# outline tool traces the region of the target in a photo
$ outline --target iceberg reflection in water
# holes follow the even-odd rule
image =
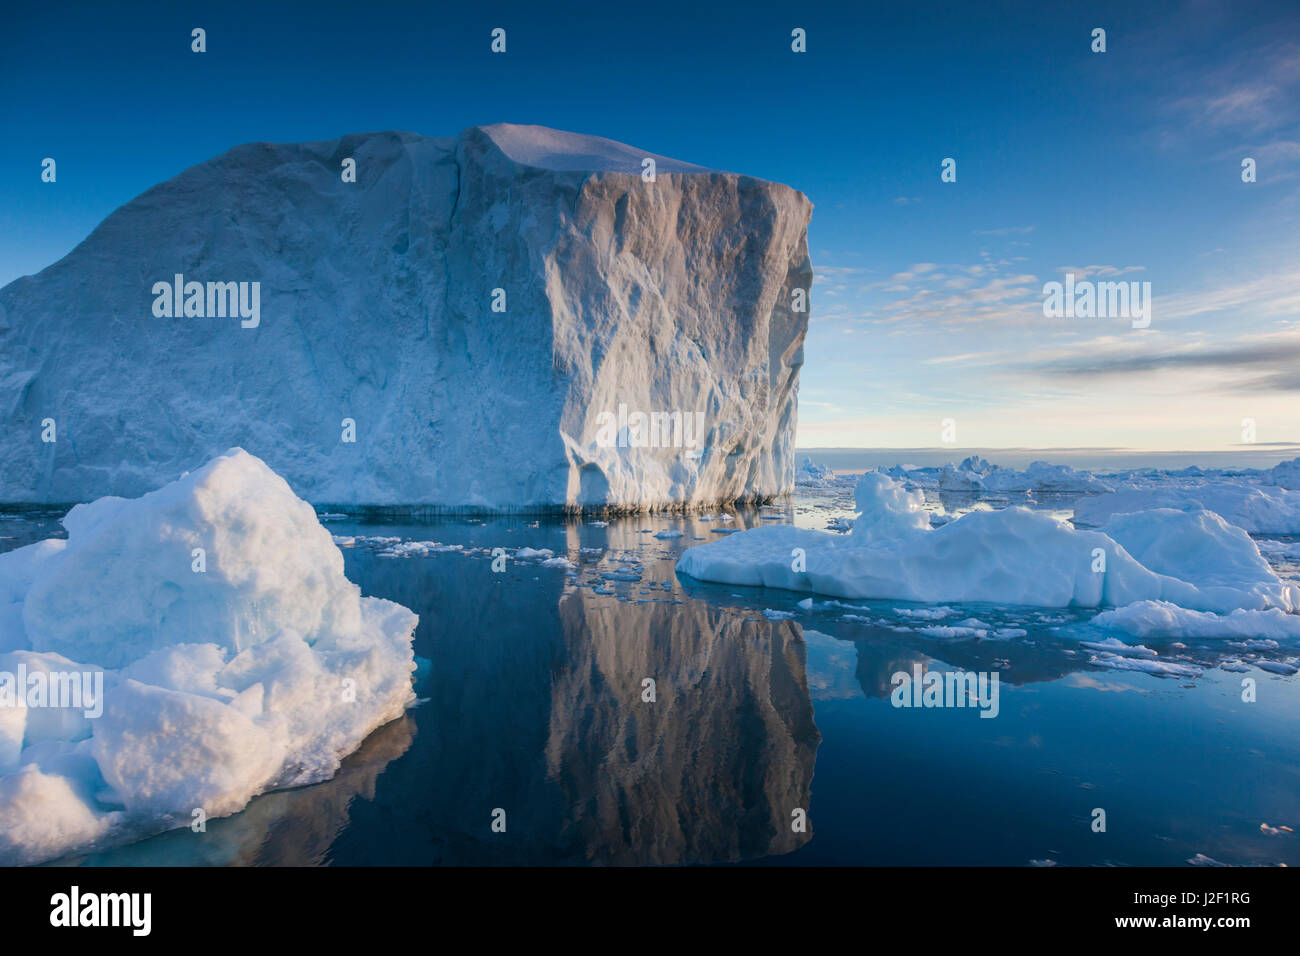
[[[869,601],[836,602],[775,590],[701,584],[673,573],[682,549],[712,538],[712,528],[756,526],[793,515],[766,508],[724,521],[703,516],[644,516],[596,522],[444,519],[404,524],[331,523],[343,544],[348,576],[364,590],[417,611],[418,706],[371,737],[335,779],[312,787],[261,796],[234,818],[210,821],[203,835],[180,830],[79,862],[214,864],[947,864],[1180,865],[1199,854],[1228,863],[1300,865],[1300,840],[1280,828],[1300,822],[1299,684],[1263,666],[1287,652],[1226,647],[1223,642],[1149,643],[1163,660],[1177,658],[1187,672],[1170,677],[1102,665],[1143,660],[1087,647],[1090,611]],[[999,674],[1001,701],[996,719],[981,719],[976,708],[892,706],[895,675],[915,669]],[[536,551],[491,572],[495,547]],[[1248,675],[1259,685],[1257,702],[1242,703],[1240,681]],[[1092,831],[1092,811],[1107,811],[1107,833]],[[546,550],[575,564],[545,566]],[[807,810],[807,830],[793,828],[796,810]],[[497,809],[505,810],[505,833],[492,830]],[[643,701],[645,679],[653,679],[656,701]],[[379,538],[427,543],[396,549]]]

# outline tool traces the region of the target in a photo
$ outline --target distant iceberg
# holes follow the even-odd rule
[[[1144,600],[1169,602],[1183,608],[1224,613],[1237,609],[1300,611],[1300,588],[1280,581],[1248,535],[1209,511],[1156,510],[1116,516],[1099,530],[1079,530],[1052,515],[1018,507],[994,511],[973,511],[932,529],[921,494],[880,472],[866,472],[854,492],[859,515],[848,535],[784,526],[760,527],[687,549],[676,570],[697,579],[728,584],[775,587],[842,598],[903,600],[924,603],[984,602],[1052,607],[1120,606]]]
[[[978,456],[971,456],[957,465],[947,464],[939,475],[938,488],[946,492],[984,493],[989,492],[1033,492],[1047,494],[1075,495],[1094,494],[1112,491],[1112,486],[1086,471],[1080,471],[1064,465],[1053,465],[1044,461],[1035,461],[1024,471],[995,466]]]
[[[1300,534],[1300,492],[1278,487],[1258,487],[1225,480],[1217,480],[1194,486],[1161,486],[1145,488],[1126,488],[1079,502],[1075,507],[1075,521],[1091,525],[1101,525],[1116,514],[1160,508],[1187,510],[1204,509],[1216,513],[1232,524],[1252,534]]]
[[[69,535],[0,554],[0,709],[0,863],[30,863],[167,829],[238,812],[259,792],[327,780],[373,730],[400,716],[414,700],[412,638],[418,617],[401,605],[365,596],[344,575],[342,554],[312,509],[260,460],[235,448],[182,478],[139,499],[106,498],[76,507],[63,519]],[[57,688],[78,690],[78,697],[54,697]]]
[[[795,475],[795,486],[823,486],[835,478],[833,470],[830,466],[816,464],[806,456],[797,469]]]

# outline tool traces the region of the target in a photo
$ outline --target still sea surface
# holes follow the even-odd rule
[[[644,516],[609,519],[447,518],[383,522],[330,519],[350,576],[366,593],[396,601],[417,611],[418,705],[371,736],[330,782],[261,796],[234,817],[209,821],[205,833],[176,830],[115,850],[63,860],[65,864],[435,865],[439,864],[1072,865],[1300,865],[1300,813],[1300,678],[1258,668],[1253,661],[1292,660],[1295,654],[1227,647],[1224,641],[1150,646],[1199,675],[1173,678],[1094,667],[1074,628],[1096,612],[962,604],[948,622],[972,617],[1018,638],[943,640],[921,632],[925,607],[892,601],[819,602],[803,610],[801,593],[696,583],[673,571],[681,551],[732,529],[785,521],[816,529],[852,512],[849,493],[803,493],[779,507],[690,516]],[[999,674],[998,716],[984,719],[979,708],[902,708],[891,705],[892,676],[916,667]],[[0,517],[0,551],[61,533],[57,514]],[[494,549],[549,551],[575,567],[545,566],[545,555],[508,559],[504,573],[491,571]],[[1271,558],[1285,577],[1300,578],[1295,559]],[[1241,699],[1245,676],[1258,685],[1254,703]],[[973,503],[948,500],[950,512]]]

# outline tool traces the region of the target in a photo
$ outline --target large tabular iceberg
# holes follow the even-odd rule
[[[403,606],[366,596],[344,576],[342,555],[312,509],[260,460],[236,448],[181,479],[139,499],[106,498],[74,508],[63,521],[70,535],[0,554],[0,863],[40,861],[79,849],[191,823],[196,810],[211,818],[235,813],[259,792],[327,779],[372,730],[398,717],[414,701],[412,637],[418,618]]]
[[[527,511],[670,508],[772,498],[793,488],[797,384],[812,276],[805,237],[812,203],[787,186],[693,166],[606,140],[529,126],[495,125],[440,139],[400,132],[352,135],[328,142],[242,145],[155,187],[116,211],[63,261],[0,290],[0,501],[69,503],[149,491],[234,444],[251,450],[317,506],[373,505],[440,511]]]
[[[1212,612],[1275,608],[1288,612],[1300,609],[1300,588],[1281,582],[1248,535],[1209,511],[1158,510],[1118,515],[1098,530],[1078,530],[1055,516],[1022,508],[972,512],[932,529],[922,494],[877,471],[862,476],[855,493],[859,515],[848,536],[787,526],[760,527],[686,550],[676,568],[697,579],[733,584],[767,586],[847,598],[882,598],[923,602],[982,602],[1059,607],[1119,606],[1142,600],[1166,601],[1185,608]]]

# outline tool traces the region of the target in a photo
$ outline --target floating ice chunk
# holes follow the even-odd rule
[[[1095,650],[1104,651],[1117,656],[1139,658],[1154,659],[1158,657],[1157,652],[1142,645],[1128,645],[1116,638],[1110,638],[1099,642],[1081,642],[1083,646]]]
[[[755,528],[685,550],[676,569],[697,579],[730,584],[775,587],[845,598],[878,598],[926,603],[981,602],[1059,607],[1121,606],[1142,600],[1162,600],[1210,612],[1277,607],[1287,611],[1300,608],[1300,588],[1280,581],[1247,535],[1211,513],[1162,511],[1120,516],[1101,530],[1079,530],[1051,515],[1022,508],[970,512],[938,528],[931,528],[921,494],[877,471],[861,477],[854,494],[861,513],[848,536],[788,526]],[[790,559],[796,548],[804,551],[803,571]]]
[[[1092,665],[1116,670],[1137,671],[1161,677],[1200,677],[1201,671],[1191,666],[1164,661],[1105,654],[1092,656],[1088,662]]]
[[[987,628],[981,628],[958,625],[951,626],[937,625],[931,625],[916,629],[925,636],[947,640],[976,639],[987,637],[989,632]]]
[[[762,611],[763,616],[772,621],[792,619],[795,615],[794,612],[784,611],[768,608]]]
[[[1258,659],[1253,662],[1255,666],[1268,672],[1286,676],[1290,676],[1300,672],[1300,667],[1293,663],[1263,659]]]
[[[683,537],[683,532],[679,530],[670,529],[658,532],[654,536],[654,538],[667,540]]]
[[[67,542],[44,542],[8,553],[0,561],[0,597],[22,610],[5,620],[19,629],[7,636],[32,650],[12,650],[0,665],[97,673],[103,677],[102,714],[94,719],[70,708],[26,708],[16,762],[12,721],[0,726],[0,862],[36,863],[96,843],[109,843],[188,823],[195,807],[212,817],[235,813],[260,791],[326,780],[371,731],[397,717],[412,701],[414,613],[388,601],[366,597],[344,576],[342,555],[313,510],[261,461],[237,448],[139,500],[104,499],[74,508],[65,518]]]
[[[465,550],[464,546],[459,544],[444,544],[434,541],[403,541],[386,547],[377,553],[377,557],[400,557],[427,556],[433,554]]]
[[[1118,630],[1142,639],[1164,639],[1176,637],[1209,638],[1263,638],[1281,640],[1300,640],[1300,615],[1288,614],[1277,608],[1262,610],[1235,610],[1226,615],[1190,610],[1164,601],[1142,601],[1117,609],[1100,613],[1089,623],[1093,626]]]
[[[67,546],[45,564],[25,597],[23,621],[30,648],[117,669],[155,648],[178,643],[215,643],[234,653],[274,636],[290,625],[309,643],[334,633],[357,633],[361,626],[360,590],[343,576],[343,557],[309,505],[297,498],[282,479],[248,453],[235,449],[176,482],[137,499],[106,498],[74,507],[62,521],[69,534]]]
[[[806,457],[795,472],[795,486],[823,486],[830,482],[834,477],[833,469],[828,466],[814,464],[810,458]]]
[[[548,560],[554,557],[554,552],[550,549],[534,549],[530,547],[522,547],[515,552],[514,558],[518,560]]]

